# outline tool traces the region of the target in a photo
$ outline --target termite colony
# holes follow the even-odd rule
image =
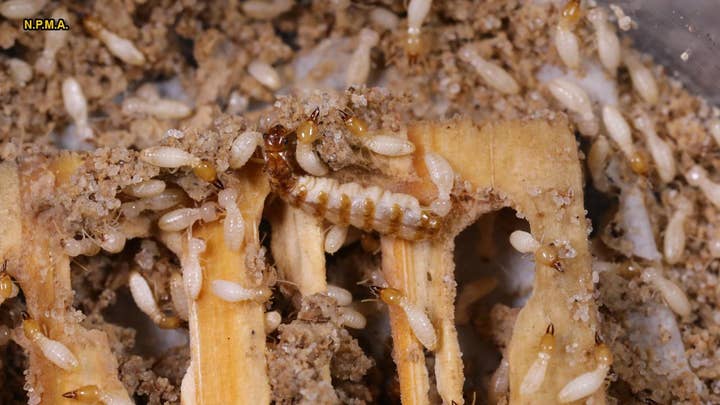
[[[580,0],[544,2],[393,0],[370,4],[345,1],[250,0],[233,7],[212,2],[71,3],[9,0],[0,3],[0,39],[3,112],[0,121],[0,348],[5,377],[0,403],[287,403],[719,403],[720,361],[717,357],[720,241],[719,110],[690,93],[620,34],[638,25],[615,4],[608,9]],[[22,31],[22,18],[64,19],[71,30]]]

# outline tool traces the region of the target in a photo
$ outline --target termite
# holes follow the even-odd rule
[[[550,324],[547,328],[545,334],[541,337],[539,350],[536,358],[531,365],[522,381],[520,388],[520,392],[524,396],[530,395],[534,393],[539,389],[543,382],[547,371],[548,364],[551,358],[555,343],[554,330],[554,325]]]
[[[351,225],[367,231],[375,230],[382,234],[397,235],[403,239],[416,240],[434,236],[440,229],[439,215],[421,207],[417,199],[409,195],[389,192],[373,186],[365,188],[356,183],[340,183],[333,179],[308,176],[297,176],[294,172],[292,154],[289,149],[288,130],[278,125],[270,129],[264,136],[264,144],[263,153],[266,164],[265,169],[269,177],[272,190],[289,203],[338,225]]]
[[[547,88],[556,100],[565,108],[573,113],[573,118],[579,129],[582,134],[588,136],[593,136],[597,134],[599,126],[594,113],[592,103],[586,91],[572,81],[565,78],[560,77],[547,82]]]
[[[204,240],[192,237],[188,233],[188,239],[186,248],[184,249],[180,258],[181,263],[183,280],[188,297],[195,300],[198,296],[202,287],[202,278],[203,280],[202,267],[200,261],[200,255],[206,250],[206,244]]]
[[[679,263],[685,250],[686,240],[685,223],[688,217],[693,212],[693,206],[690,200],[680,194],[675,203],[676,210],[672,214],[669,220],[665,231],[663,249],[665,259],[668,263],[673,264]]]
[[[281,323],[282,322],[282,318],[279,312],[275,311],[270,311],[265,313],[265,321],[264,319],[265,333],[267,334],[272,332],[276,330]]]
[[[453,188],[455,175],[453,170],[448,161],[440,155],[432,152],[427,152],[423,158],[431,180],[436,187],[438,192],[437,197],[430,205],[431,210],[436,214],[440,216],[446,216],[452,208],[452,203],[450,199],[450,194]]]
[[[535,253],[541,246],[539,242],[528,232],[524,231],[517,230],[510,233],[509,241],[512,247],[521,253]]]
[[[132,297],[139,309],[154,321],[160,328],[167,329],[173,329],[178,327],[180,323],[180,319],[173,316],[167,316],[161,311],[156,302],[152,291],[146,279],[136,271],[130,273],[129,282],[129,286]]]
[[[410,65],[416,63],[419,55],[425,51],[426,45],[422,37],[421,27],[429,12],[432,4],[432,0],[411,0],[408,5],[407,14],[407,22],[408,26],[405,47],[405,52]]]
[[[650,69],[645,66],[637,55],[632,51],[623,52],[623,61],[628,70],[634,88],[644,101],[650,104],[654,104],[658,101],[659,95],[659,91],[654,77]]]
[[[648,148],[652,157],[655,162],[659,177],[665,183],[671,182],[677,174],[675,158],[671,146],[657,135],[654,124],[645,113],[641,113],[634,119],[634,125],[645,137]]]
[[[106,405],[130,405],[134,403],[128,399],[126,395],[122,395],[112,394],[102,390],[101,388],[96,385],[87,385],[78,388],[72,391],[67,392],[61,395],[65,398],[83,403],[92,404],[96,404],[100,403]]]
[[[482,57],[472,45],[469,44],[462,47],[458,53],[461,60],[471,65],[482,78],[486,84],[505,94],[516,94],[520,91],[520,87],[516,81],[506,70],[494,63],[489,62]]]
[[[596,368],[592,371],[584,373],[567,383],[563,388],[558,395],[558,402],[565,403],[573,402],[591,395],[599,389],[603,384],[613,361],[613,356],[608,347],[604,344],[600,344],[595,351],[595,360],[597,364]]]
[[[88,110],[86,98],[78,81],[74,77],[69,77],[62,81],[62,95],[64,106],[68,114],[74,120],[77,135],[80,140],[87,140],[93,138],[93,132],[88,120]]]
[[[336,301],[339,306],[346,306],[351,304],[353,299],[352,294],[347,290],[343,288],[333,285],[328,284],[327,288],[326,295],[332,298]]]
[[[348,233],[349,227],[342,225],[332,225],[328,231],[325,236],[324,245],[325,252],[332,254],[336,253],[344,244]]]
[[[343,110],[339,110],[340,115],[345,124],[346,128],[367,148],[373,152],[381,155],[394,157],[407,155],[412,153],[416,150],[414,144],[406,139],[396,136],[377,134],[370,133],[367,123],[362,119],[353,115],[350,111]]]
[[[107,29],[97,20],[91,17],[88,17],[83,20],[83,25],[89,33],[100,40],[108,49],[110,53],[127,64],[139,66],[144,64],[146,60],[142,52],[138,50],[132,42],[115,34]]]
[[[133,184],[128,186],[123,190],[125,194],[135,197],[140,198],[144,198],[153,197],[158,195],[162,193],[166,188],[166,184],[164,181],[155,179],[148,180]]]
[[[18,286],[14,283],[12,279],[5,271],[0,274],[0,305],[6,300],[17,296],[19,292]]]
[[[394,288],[385,288],[380,291],[380,297],[382,301],[389,305],[397,305],[404,311],[410,326],[415,336],[425,348],[431,351],[435,350],[437,343],[437,336],[434,327],[423,308],[411,302],[398,290]]]
[[[32,17],[42,9],[48,1],[46,0],[9,0],[0,4],[0,15],[8,19],[20,19]]]
[[[379,40],[379,35],[374,31],[365,27],[360,32],[356,49],[353,53],[347,67],[346,76],[346,87],[363,85],[367,80],[369,75],[371,64],[371,49],[376,46]]]
[[[339,313],[339,323],[344,326],[354,329],[364,329],[367,324],[366,317],[355,309],[348,307],[341,307],[338,309]]]
[[[248,301],[254,301],[259,303],[263,303],[271,296],[271,292],[267,287],[257,288],[245,288],[238,283],[224,280],[213,280],[211,286],[212,291],[216,296],[225,301],[231,302]]]
[[[313,143],[320,137],[319,129],[317,124],[320,111],[318,107],[311,113],[310,117],[299,125],[296,130],[297,139],[296,148],[296,159],[299,166],[308,173],[314,176],[324,176],[328,173],[328,169],[313,148]]]
[[[241,247],[244,240],[245,230],[245,223],[241,212],[237,206],[236,202],[237,198],[237,190],[230,188],[226,188],[218,193],[218,203],[225,211],[225,217],[223,221],[224,237],[224,241],[229,250],[234,251],[238,251]]]
[[[598,51],[598,55],[601,62],[607,71],[614,75],[621,61],[621,52],[620,43],[616,33],[612,26],[607,22],[607,14],[604,9],[598,7],[589,11],[587,18],[593,26],[596,32],[596,40]]]
[[[651,267],[644,270],[640,276],[643,281],[652,285],[658,290],[670,309],[677,314],[681,316],[687,316],[691,313],[692,307],[684,291],[676,284],[663,276],[659,270]]]
[[[169,212],[160,217],[158,221],[158,227],[164,231],[181,231],[191,227],[196,221],[201,220],[205,222],[211,222],[217,219],[214,203],[210,202],[206,202],[198,208],[179,208]]]
[[[65,30],[61,29],[59,30],[49,30],[45,32],[45,42],[44,47],[40,55],[35,62],[35,70],[42,74],[49,76],[53,74],[56,69],[56,56],[58,52],[67,42],[69,32]],[[60,6],[53,11],[51,18],[55,20],[63,19],[68,22],[69,13],[66,8],[62,6]]]
[[[171,299],[174,309],[180,318],[186,321],[189,319],[189,309],[187,296],[181,273],[173,272],[170,278],[169,285]]]
[[[268,63],[256,60],[248,65],[247,69],[249,74],[260,83],[271,90],[278,90],[281,86],[281,80],[277,71]]]
[[[27,338],[39,347],[45,358],[57,366],[68,371],[77,368],[79,364],[75,356],[65,345],[58,341],[49,338],[43,334],[38,320],[27,318],[23,320],[22,326],[24,334]]]
[[[235,138],[232,143],[230,153],[230,167],[234,169],[238,169],[244,166],[251,157],[256,149],[263,144],[263,137],[260,132],[252,131],[245,131]]]
[[[556,49],[561,59],[566,66],[571,69],[578,69],[580,62],[579,40],[573,31],[579,20],[582,14],[581,8],[579,0],[569,0],[566,4],[562,11],[558,25],[556,26],[554,39]]]

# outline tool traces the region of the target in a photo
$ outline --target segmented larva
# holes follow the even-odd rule
[[[281,80],[277,71],[268,63],[257,60],[255,60],[248,65],[247,69],[249,74],[260,83],[271,90],[278,90],[281,86]]]
[[[341,307],[337,310],[339,311],[339,316],[338,320],[341,325],[354,329],[363,329],[366,327],[367,323],[366,317],[355,309],[348,307]]]
[[[675,210],[672,215],[665,230],[664,241],[664,253],[665,259],[668,263],[673,264],[678,263],[682,257],[685,249],[686,238],[685,223],[688,217],[692,212],[693,207],[691,201],[681,195],[679,195],[675,203]]]
[[[234,169],[238,169],[244,166],[253,154],[257,147],[261,146],[263,138],[261,132],[251,131],[245,131],[236,137],[233,141],[230,152],[230,167]]]
[[[569,0],[566,4],[562,11],[558,25],[556,26],[554,38],[555,47],[561,59],[566,66],[571,69],[578,69],[580,62],[579,40],[573,31],[582,14],[580,7],[580,2],[577,0]]]
[[[45,42],[44,47],[34,66],[36,71],[47,76],[52,75],[56,69],[56,56],[58,51],[66,44],[69,33],[67,30],[49,30],[45,32]],[[50,17],[54,20],[64,19],[67,22],[69,14],[66,8],[62,6],[55,9]]]
[[[179,119],[187,117],[192,113],[192,109],[183,103],[175,100],[156,97],[149,99],[138,97],[127,97],[122,104],[122,112],[127,115],[151,115],[160,119]]]
[[[110,53],[127,64],[139,66],[144,64],[146,60],[142,52],[136,48],[132,42],[115,34],[107,29],[97,20],[91,17],[88,17],[83,20],[83,24],[86,30],[92,35],[100,40],[106,46]]]
[[[343,288],[334,285],[328,284],[326,293],[325,294],[329,297],[335,299],[335,300],[339,306],[346,306],[351,304],[353,300],[352,294],[347,290]]]
[[[621,62],[621,52],[620,43],[614,29],[607,21],[607,12],[603,9],[598,7],[589,11],[587,18],[593,26],[596,32],[596,41],[598,49],[598,56],[603,66],[613,75],[615,74],[617,69]]]
[[[76,126],[76,132],[80,139],[85,140],[93,138],[93,133],[88,120],[87,102],[80,85],[74,77],[67,77],[62,83],[62,95],[64,106],[68,114],[73,120]]]
[[[115,394],[106,392],[96,385],[87,385],[78,388],[72,391],[67,392],[62,395],[65,398],[83,403],[92,404],[96,404],[100,403],[106,405],[130,405],[134,404],[125,393],[121,394]]]
[[[475,49],[471,44],[467,44],[460,49],[458,54],[460,59],[471,65],[482,78],[487,85],[505,94],[516,94],[520,91],[520,87],[513,77],[505,70],[501,67],[484,59]]]
[[[379,35],[374,31],[365,27],[359,33],[357,46],[349,61],[346,73],[346,87],[356,86],[365,84],[369,76],[371,64],[371,49],[376,46],[379,40]]]
[[[251,301],[262,303],[268,300],[271,295],[271,291],[267,287],[255,288],[245,288],[238,283],[225,280],[212,280],[211,287],[213,293],[222,300],[230,302]]]
[[[45,358],[57,366],[68,371],[74,369],[79,365],[78,361],[74,355],[65,345],[58,341],[51,339],[44,335],[38,322],[33,319],[25,319],[22,325],[24,334],[28,339],[39,347]]]
[[[605,344],[600,344],[595,351],[595,360],[597,364],[596,368],[592,371],[580,375],[565,385],[558,395],[558,401],[561,403],[573,402],[591,395],[599,389],[603,384],[613,360],[612,354]]]
[[[100,252],[100,246],[91,239],[89,238],[84,238],[80,240],[70,238],[68,239],[64,239],[61,244],[65,253],[66,254],[71,257],[76,257],[82,255],[89,256],[93,256]]]
[[[336,252],[342,247],[346,240],[349,228],[348,226],[344,225],[332,225],[325,236],[324,244],[324,248],[325,252],[332,254]]]
[[[20,59],[16,58],[11,58],[7,60],[7,64],[8,70],[13,81],[18,85],[22,87],[28,82],[32,79],[33,73],[32,67],[26,62]]]
[[[720,184],[714,183],[709,179],[707,171],[701,166],[696,164],[684,175],[690,185],[700,188],[708,200],[715,206],[720,208]]]
[[[605,173],[605,169],[608,163],[611,150],[610,149],[610,145],[605,136],[599,136],[593,143],[588,153],[587,163],[594,187],[600,191],[605,192],[609,191],[609,184]]]
[[[275,311],[270,311],[265,313],[265,317],[264,321],[265,331],[266,334],[270,333],[276,330],[279,326],[281,324],[282,318],[279,312]]]
[[[547,371],[548,364],[551,358],[555,343],[554,330],[554,325],[550,324],[547,328],[545,334],[542,336],[537,357],[532,363],[522,381],[520,388],[521,395],[525,396],[533,394],[539,389],[543,382]]]
[[[676,165],[672,149],[668,143],[664,141],[658,136],[652,123],[647,115],[643,113],[636,117],[634,121],[634,126],[645,136],[647,145],[651,155],[656,165],[660,179],[665,183],[672,181],[677,174]]]
[[[217,219],[217,214],[215,208],[214,203],[210,202],[205,202],[200,208],[179,208],[169,212],[160,217],[158,221],[158,227],[164,231],[182,231],[192,226],[196,221],[201,220],[205,222],[211,222]]]
[[[542,246],[529,232],[518,230],[511,232],[509,237],[509,241],[512,247],[519,252],[524,253],[534,253]]]
[[[174,308],[179,318],[186,321],[189,319],[189,304],[183,281],[181,274],[175,272],[171,275],[169,283],[171,300]]]
[[[104,250],[109,253],[113,254],[118,253],[122,251],[125,245],[127,237],[120,231],[116,229],[108,229],[99,236],[98,241],[98,245]]]
[[[435,350],[437,343],[437,336],[433,325],[422,307],[410,302],[399,290],[392,288],[385,288],[380,291],[380,297],[382,301],[389,305],[397,305],[405,312],[408,322],[415,336],[424,347],[431,351]]]
[[[299,125],[296,130],[297,141],[296,152],[296,160],[299,166],[305,171],[314,176],[325,176],[328,172],[328,168],[313,149],[313,143],[318,139],[320,135],[317,123],[320,111],[317,107],[311,114],[310,117]]]
[[[627,51],[623,53],[623,60],[630,74],[632,83],[634,88],[644,101],[650,104],[654,104],[658,101],[659,93],[657,85],[653,75],[649,68],[644,65],[633,51]]]
[[[159,146],[143,149],[140,154],[140,160],[152,165],[163,168],[168,168],[173,169],[185,166],[195,166],[201,163],[201,160],[190,153],[175,147]]]
[[[658,269],[651,267],[646,269],[641,273],[641,278],[643,281],[652,285],[656,288],[672,311],[681,316],[686,316],[690,314],[691,310],[691,305],[685,293],[678,285],[662,276],[662,275]]]
[[[144,198],[153,197],[159,195],[164,192],[166,188],[166,184],[164,181],[155,179],[148,180],[133,184],[126,187],[123,191],[124,193],[134,197],[140,198]]]
[[[196,389],[194,371],[194,364],[191,360],[189,364],[185,374],[182,379],[180,388],[181,402],[182,405],[196,405]]]
[[[9,0],[0,4],[0,14],[7,19],[17,19],[30,18],[39,12],[45,5],[49,1],[45,0]]]
[[[593,109],[591,101],[586,91],[576,84],[567,79],[561,77],[552,80],[546,84],[552,96],[564,107],[575,114],[574,119],[581,133],[588,136],[593,136],[597,134],[598,126]]]
[[[249,17],[261,20],[270,20],[288,11],[293,7],[294,1],[292,0],[276,0],[268,1],[250,0],[242,3],[241,7],[245,15],[249,16]]]
[[[432,0],[411,0],[408,5],[407,14],[407,21],[408,25],[407,32],[407,37],[405,45],[405,50],[409,64],[414,64],[417,60],[418,56],[424,51],[425,44],[421,36],[421,27],[428,14],[432,4]]]
[[[167,316],[161,311],[156,302],[152,291],[146,279],[136,271],[132,271],[129,278],[129,286],[132,297],[139,309],[154,321],[160,327],[164,329],[173,329],[178,327],[180,323],[179,318],[172,316]]]
[[[335,179],[295,175],[288,147],[287,133],[282,126],[274,126],[265,136],[263,152],[266,163],[265,167],[270,179],[271,186],[278,195],[291,204],[339,225],[351,225],[367,231],[375,230],[383,234],[393,234],[405,239],[416,240],[433,236],[440,228],[439,217],[431,211],[421,208],[417,199],[409,195],[389,192],[374,186],[364,188],[356,183],[339,184]]]
[[[433,212],[440,216],[446,216],[452,207],[450,196],[454,183],[455,173],[447,160],[438,154],[431,152],[424,154],[424,161],[431,180],[438,190],[437,198],[431,203],[430,207]]]
[[[236,202],[237,198],[237,190],[230,188],[226,188],[218,193],[218,204],[224,209],[226,214],[223,221],[224,239],[227,248],[232,251],[239,251],[243,243],[245,235],[245,222],[241,212],[237,206]]]
[[[127,202],[122,204],[120,209],[123,215],[128,218],[134,218],[141,214],[143,210],[162,211],[171,208],[181,203],[186,200],[187,196],[182,189],[172,188],[165,190],[159,194],[151,197],[147,197],[134,201]]]
[[[206,244],[204,240],[189,236],[186,247],[180,256],[183,280],[186,292],[188,297],[193,300],[197,299],[202,287],[203,276],[202,267],[200,261],[200,255],[206,250]]]
[[[18,286],[13,282],[11,277],[7,273],[3,272],[4,273],[0,273],[0,306],[5,300],[13,298],[17,296],[19,292]]]

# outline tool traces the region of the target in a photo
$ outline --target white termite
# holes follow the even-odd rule
[[[267,301],[271,294],[271,292],[267,287],[255,288],[245,288],[238,283],[225,280],[213,280],[211,285],[212,292],[219,298],[225,301],[231,302],[250,301],[254,301],[260,303]]]
[[[121,212],[128,218],[133,218],[138,216],[143,210],[162,211],[173,207],[184,201],[187,197],[185,193],[180,189],[172,188],[165,190],[158,195],[124,203],[121,206]]]
[[[156,179],[152,179],[129,185],[124,189],[124,193],[134,197],[141,198],[153,197],[158,195],[164,192],[166,188],[166,184],[164,181]]]
[[[376,7],[371,10],[369,15],[370,21],[379,27],[387,31],[392,31],[396,29],[399,23],[399,19],[397,15],[393,12],[385,8],[381,7]]]
[[[608,163],[611,150],[609,142],[605,136],[599,136],[593,143],[588,153],[587,163],[594,187],[600,191],[605,192],[609,191],[609,183],[606,175],[605,174],[605,169]]]
[[[196,405],[196,388],[193,362],[191,361],[181,382],[180,392],[181,402],[182,405]]]
[[[539,249],[541,245],[533,236],[533,235],[526,231],[516,230],[511,233],[509,239],[510,245],[519,252],[524,253],[535,253]]]
[[[123,100],[122,107],[122,112],[127,115],[151,115],[160,119],[179,119],[187,117],[192,113],[192,109],[183,103],[179,101],[164,98],[148,99],[137,97],[130,97]]]
[[[551,323],[541,339],[537,357],[530,366],[521,383],[520,388],[521,395],[526,396],[534,394],[541,386],[545,378],[549,362],[551,358],[555,343],[554,331],[554,327]]]
[[[475,70],[482,78],[486,84],[505,94],[516,94],[520,91],[520,87],[516,81],[506,70],[494,63],[489,62],[482,57],[472,45],[469,44],[462,47],[458,53],[461,60],[473,66]]]
[[[618,146],[628,160],[631,160],[636,153],[636,151],[631,134],[631,128],[617,107],[610,105],[604,105],[602,111],[603,122],[609,136]]]
[[[190,153],[176,147],[160,146],[155,146],[144,149],[140,153],[140,160],[152,165],[163,168],[179,168],[185,166],[195,166],[201,163],[201,160]]]
[[[690,185],[700,188],[708,200],[715,206],[720,208],[720,184],[711,181],[708,176],[708,172],[701,166],[696,164],[692,166],[690,170],[684,175]]]
[[[651,267],[645,269],[642,273],[641,278],[643,281],[652,285],[656,288],[672,311],[681,316],[686,316],[690,314],[691,310],[691,306],[686,294],[678,285],[664,277],[658,269]]]
[[[365,316],[361,313],[354,309],[349,307],[340,307],[338,310],[339,316],[338,318],[341,325],[354,329],[364,329],[367,324],[367,320]]]
[[[129,40],[121,37],[105,28],[98,20],[88,17],[83,22],[84,26],[93,36],[97,38],[106,46],[110,53],[127,64],[139,66],[145,64],[146,59],[142,52]]]
[[[328,168],[316,153],[312,144],[303,142],[297,142],[296,149],[296,159],[299,166],[306,172],[314,176],[325,176],[328,172]]]
[[[579,115],[582,120],[592,120],[594,117],[593,109],[591,101],[586,91],[570,80],[560,77],[552,80],[547,83],[547,87],[555,99],[565,108]]]
[[[347,290],[343,288],[334,285],[328,284],[326,293],[325,294],[331,298],[335,299],[335,300],[339,306],[346,306],[351,304],[353,299],[352,294]]]
[[[665,259],[668,263],[673,264],[678,263],[682,257],[685,249],[686,240],[685,223],[688,217],[692,212],[693,207],[690,200],[682,196],[679,196],[675,202],[675,210],[672,214],[665,229],[664,242],[663,248]]]
[[[206,244],[204,240],[197,238],[189,237],[186,245],[180,257],[183,281],[187,295],[189,299],[196,300],[202,287],[203,277],[202,267],[200,261],[200,255],[206,250]]]
[[[644,101],[650,104],[654,104],[658,101],[659,93],[656,81],[650,69],[645,66],[640,60],[638,56],[632,51],[623,52],[623,60],[630,74],[632,82],[634,88]]]
[[[8,70],[13,81],[13,82],[23,88],[32,78],[33,74],[33,70],[31,65],[24,61],[20,59],[16,58],[12,58],[7,61]]]
[[[499,403],[500,398],[505,397],[509,390],[509,362],[504,356],[498,367],[491,377],[488,390],[490,399],[495,403]]]
[[[279,75],[275,68],[274,68],[269,64],[261,61],[255,60],[248,65],[247,70],[252,77],[264,86],[272,90],[278,90],[281,86],[281,80]]]
[[[344,244],[347,237],[349,227],[345,225],[332,225],[328,231],[325,236],[324,245],[325,252],[333,254],[339,250]]]
[[[4,273],[0,273],[0,305],[6,300],[16,297],[20,291],[17,285],[7,273],[3,272]]]
[[[72,238],[64,239],[61,244],[65,253],[66,254],[71,257],[76,257],[82,255],[89,256],[93,256],[100,252],[100,246],[91,239],[86,237],[80,240],[77,240]]]
[[[432,202],[430,207],[433,212],[440,216],[444,216],[448,214],[452,206],[450,199],[450,194],[454,184],[455,174],[449,162],[442,156],[433,152],[429,152],[424,155],[424,161],[431,180],[436,187],[438,192],[437,198]]]
[[[294,0],[272,0],[268,1],[250,0],[242,3],[241,7],[244,13],[249,17],[261,20],[270,20],[290,10],[294,4]]]
[[[608,373],[613,360],[612,354],[605,344],[601,344],[596,348],[595,355],[595,359],[597,364],[596,368],[592,371],[584,373],[567,383],[563,388],[558,395],[558,402],[565,403],[573,402],[591,395],[601,388]]]
[[[45,358],[57,366],[67,371],[74,369],[79,365],[78,361],[70,349],[61,342],[51,339],[44,335],[38,322],[33,319],[25,319],[22,325],[24,334],[28,339],[39,347]]]
[[[190,227],[201,218],[201,211],[197,208],[178,208],[165,214],[159,218],[158,223],[159,228],[164,231],[181,231]]]
[[[370,72],[371,62],[371,49],[376,46],[379,40],[379,36],[375,31],[365,28],[360,31],[357,46],[350,59],[347,65],[346,78],[346,87],[356,86],[361,85],[366,83]]]
[[[0,15],[8,19],[17,19],[30,18],[39,12],[45,5],[49,1],[45,0],[9,0],[0,4]]]
[[[404,311],[409,324],[415,336],[422,345],[430,351],[434,351],[437,345],[437,336],[433,325],[423,308],[409,301],[399,290],[392,288],[383,288],[380,293],[380,297],[382,301],[389,305],[397,305]]]
[[[245,131],[235,138],[232,143],[230,153],[230,167],[234,169],[238,169],[244,166],[258,147],[262,145],[263,141],[262,134],[256,131]]]
[[[561,59],[566,66],[571,69],[578,69],[580,62],[580,55],[578,39],[574,32],[570,29],[562,24],[558,24],[555,30],[554,41],[555,47]]]
[[[397,136],[385,135],[370,135],[360,138],[365,147],[378,154],[386,156],[391,156],[393,157],[411,154],[416,150],[414,144],[408,140]]]
[[[130,400],[126,391],[118,392],[109,392],[102,390],[99,386],[92,384],[94,385],[87,385],[77,388],[72,391],[66,392],[62,394],[63,397],[69,399],[82,403],[92,404],[115,405],[132,405],[135,403]]]
[[[218,204],[224,209],[226,214],[223,221],[224,239],[227,248],[232,251],[239,251],[243,243],[245,235],[245,223],[242,214],[237,205],[237,190],[230,188],[226,188],[218,193]]]
[[[129,278],[129,286],[132,297],[139,309],[154,321],[160,328],[176,328],[179,324],[179,319],[175,317],[168,317],[159,308],[152,291],[146,279],[136,271],[132,271]]]
[[[59,29],[61,30],[49,30],[45,32],[45,42],[44,47],[39,57],[35,62],[35,70],[40,73],[49,76],[56,71],[56,56],[58,52],[67,42],[69,32],[66,30]],[[62,6],[55,9],[51,16],[52,19],[57,20],[61,19],[68,21],[69,14],[66,8]]]
[[[646,142],[651,155],[656,165],[660,179],[665,183],[672,181],[677,173],[676,164],[671,146],[657,135],[654,125],[646,114],[642,113],[634,119],[634,125],[645,137]]]
[[[275,311],[270,311],[265,313],[265,317],[264,321],[265,331],[266,334],[270,333],[276,330],[281,323],[282,322],[282,318],[279,312]]]
[[[170,276],[169,287],[171,300],[178,317],[186,321],[189,319],[189,304],[183,281],[181,274],[175,272]]]
[[[425,46],[421,37],[421,27],[429,12],[432,4],[432,0],[411,0],[408,5],[407,14],[407,22],[408,26],[407,31],[407,37],[405,47],[406,54],[408,58],[409,63],[414,63],[417,59],[418,56]]]
[[[614,75],[621,62],[621,49],[619,40],[614,29],[607,21],[607,14],[604,9],[598,7],[589,11],[587,18],[594,27],[596,34],[596,41],[598,49],[598,55],[601,62],[608,72]]]
[[[98,239],[98,243],[101,248],[107,252],[113,254],[121,252],[125,246],[126,240],[126,236],[120,231],[116,229],[108,229],[99,235]]]
[[[88,114],[87,101],[80,85],[75,78],[69,77],[62,81],[62,95],[64,106],[68,114],[73,120],[77,128],[77,135],[84,140],[90,139],[94,136],[88,120]]]

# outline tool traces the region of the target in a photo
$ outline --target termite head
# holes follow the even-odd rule
[[[276,125],[271,128],[263,135],[264,143],[264,147],[267,152],[281,152],[287,149],[289,142],[289,137],[287,131],[285,127],[281,125]]]
[[[557,248],[553,245],[544,245],[536,250],[535,255],[536,262],[543,265],[554,268],[559,271],[562,271],[562,269],[558,256]]]
[[[353,115],[351,111],[343,109],[338,111],[346,127],[356,136],[361,137],[366,135],[368,126],[366,122],[362,119]]]
[[[403,297],[402,293],[398,290],[394,288],[383,288],[380,292],[380,297],[383,302],[389,305],[399,305],[401,300]]]
[[[420,30],[416,28],[408,28],[407,35],[405,41],[405,52],[409,65],[413,65],[417,63],[419,57],[425,50],[426,45],[424,40],[421,35]]]
[[[23,321],[22,325],[23,331],[25,335],[28,339],[33,340],[38,336],[38,333],[41,333],[40,325],[38,321],[34,319],[31,319],[27,313],[23,312]]]
[[[308,120],[301,123],[296,130],[297,138],[299,142],[307,144],[312,143],[319,138],[319,131],[317,125],[319,114],[319,108],[316,108],[311,114]]]
[[[579,0],[569,0],[563,8],[560,20],[560,24],[567,28],[571,28],[575,26],[580,19],[582,15],[581,7]]]
[[[598,365],[607,366],[611,365],[613,361],[613,357],[612,353],[608,347],[603,342],[597,346],[595,353],[595,359]]]

